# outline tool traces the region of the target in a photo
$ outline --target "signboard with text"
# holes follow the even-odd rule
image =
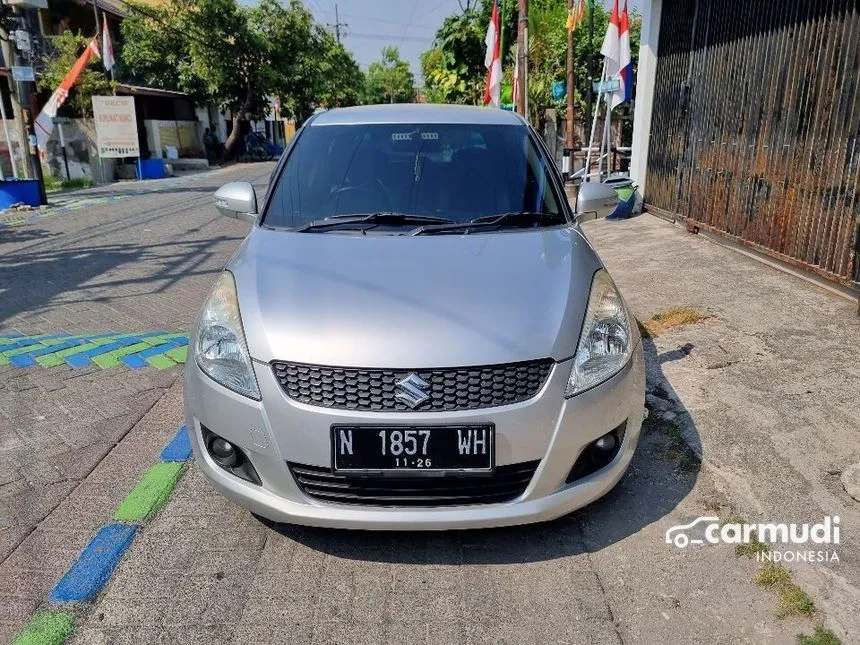
[[[34,68],[25,66],[12,66],[11,68],[13,79],[14,81],[29,82],[35,82]]]
[[[134,97],[108,96],[93,96],[92,100],[97,142],[100,157],[105,158],[140,157],[136,116],[134,102]]]

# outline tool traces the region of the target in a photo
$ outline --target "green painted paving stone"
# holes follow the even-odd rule
[[[7,351],[2,353],[7,359],[13,356],[31,352],[37,349],[56,345],[73,340],[77,340],[77,337],[60,337],[62,338],[49,339],[33,344]]]
[[[110,352],[92,357],[92,361],[101,368],[106,369],[119,366],[121,357],[140,352],[163,343],[170,339],[184,336],[184,333],[173,333],[141,339],[141,342],[114,350]]]
[[[92,357],[92,362],[104,369],[115,367],[120,365],[119,359],[127,354],[136,353],[145,350],[151,346],[146,342],[142,341],[132,345],[126,346],[110,352]]]
[[[54,367],[64,364],[64,357],[92,349],[96,347],[110,343],[122,337],[123,336],[111,336],[109,337],[99,338],[90,342],[53,353],[36,357],[36,362],[43,367]]]
[[[135,487],[117,508],[114,515],[114,521],[140,522],[150,517],[164,505],[182,473],[185,464],[178,462],[165,462],[156,464],[149,468]]]
[[[148,357],[144,359],[148,364],[160,370],[170,369],[170,368],[174,367],[177,363],[163,355],[155,355],[157,356]]]
[[[34,615],[15,640],[13,645],[62,645],[74,630],[75,616],[73,612],[57,612],[41,611]]]
[[[187,355],[188,349],[187,345],[185,345],[165,352],[165,356],[166,356],[177,363],[185,363],[187,359]]]

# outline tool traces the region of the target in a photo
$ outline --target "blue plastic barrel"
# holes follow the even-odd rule
[[[136,166],[138,179],[142,180],[147,179],[158,179],[166,177],[165,165],[163,159],[138,159]]]
[[[38,207],[41,205],[39,185],[37,180],[33,179],[9,179],[4,181],[0,181],[0,210],[5,209],[14,204],[23,203],[33,207]]]

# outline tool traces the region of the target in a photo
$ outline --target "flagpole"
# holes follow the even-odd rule
[[[98,11],[96,0],[92,0],[92,4],[94,12],[95,22],[95,36],[98,37],[100,30]]]
[[[500,60],[500,64],[503,70],[504,54],[504,37],[505,29],[504,20],[506,0],[500,0],[499,33]]]
[[[593,112],[593,117],[588,144],[588,149],[586,157],[586,164],[584,170],[584,181],[590,181],[590,172],[591,152],[598,119],[600,100],[604,95],[603,92],[598,92],[597,99]],[[602,81],[606,71],[606,59],[604,59],[604,63],[603,70],[601,74],[601,81]],[[594,89],[590,88],[592,94]]]

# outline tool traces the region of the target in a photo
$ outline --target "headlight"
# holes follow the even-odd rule
[[[255,377],[243,330],[238,304],[234,276],[228,271],[224,271],[219,278],[209,295],[200,317],[194,349],[195,358],[199,367],[216,382],[238,393],[256,400],[261,400],[259,388]]]
[[[622,369],[627,362],[631,352],[631,332],[627,312],[621,297],[608,273],[601,269],[593,277],[588,304],[582,330],[565,394],[568,398],[593,387],[606,380]]]

